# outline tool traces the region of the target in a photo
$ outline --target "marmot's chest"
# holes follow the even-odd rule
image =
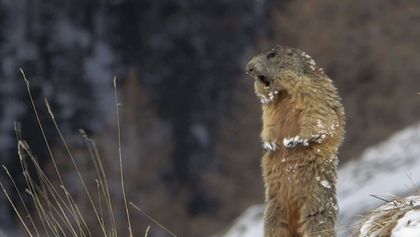
[[[300,130],[301,121],[303,121],[302,114],[303,109],[295,107],[292,103],[286,101],[281,103],[280,103],[274,108],[268,108],[264,111],[263,116],[263,128],[261,136],[263,141],[272,141],[274,140],[282,144],[283,139],[287,137],[293,137],[299,134]]]
[[[290,154],[286,155],[281,152],[269,152],[264,155],[262,160],[263,174],[265,180],[267,191],[269,196],[278,195],[294,196],[294,195],[306,190],[301,189],[307,189],[310,185],[310,179],[316,178],[317,166],[316,162],[306,159],[305,154],[296,154],[292,155]]]

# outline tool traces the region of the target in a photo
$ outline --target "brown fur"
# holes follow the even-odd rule
[[[256,56],[247,64],[247,72],[255,81],[255,92],[262,102],[263,116],[263,126],[261,137],[266,151],[262,159],[262,166],[266,190],[265,237],[328,237],[335,236],[335,226],[337,207],[335,183],[336,183],[337,150],[343,141],[345,123],[344,112],[337,91],[332,82],[307,54],[300,50],[281,46],[277,46]]]

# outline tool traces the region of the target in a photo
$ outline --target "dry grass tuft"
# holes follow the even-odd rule
[[[73,170],[77,175],[79,183],[83,192],[73,195],[64,181],[60,168],[54,155],[38,113],[30,88],[30,83],[22,70],[20,70],[24,80],[32,107],[53,167],[54,174],[50,175],[45,172],[32,152],[29,144],[21,138],[20,124],[16,123],[15,128],[17,140],[17,150],[22,172],[26,185],[24,192],[17,186],[13,176],[5,166],[3,167],[19,199],[19,202],[13,201],[4,185],[0,183],[1,187],[26,232],[30,236],[98,236],[96,235],[115,237],[119,236],[116,216],[108,182],[108,178],[96,144],[83,130],[79,130],[81,136],[85,143],[88,156],[94,167],[94,185],[90,185],[93,178],[88,179],[83,175],[74,155],[64,137],[56,120],[52,108],[45,98],[45,105],[55,129],[59,136],[64,148],[65,153],[71,164]],[[125,189],[121,140],[121,133],[119,117],[119,106],[116,81],[114,77],[115,99],[117,121],[118,155],[120,170],[121,191],[123,197],[128,235],[132,237],[133,235]],[[157,221],[138,207],[130,202],[131,206],[145,217],[172,236],[177,237]],[[24,201],[24,195],[29,195],[34,211],[27,207]],[[78,199],[87,199],[87,204],[81,208]],[[150,227],[149,225],[144,233],[145,237],[149,235]],[[92,218],[92,213],[96,221],[93,223],[86,220]],[[95,191],[90,190],[92,186],[96,187]]]
[[[399,219],[403,217],[408,211],[415,210],[420,210],[420,196],[410,196],[404,198],[398,197],[391,201],[389,201],[384,205],[378,208],[371,212],[365,217],[363,222],[362,222],[358,231],[357,236],[363,237],[374,236],[391,236],[391,232],[397,224]],[[378,198],[381,200],[388,201],[382,198]]]

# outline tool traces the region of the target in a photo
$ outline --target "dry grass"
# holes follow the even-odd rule
[[[19,202],[13,201],[4,185],[0,183],[2,189],[26,232],[30,236],[98,236],[96,235],[115,237],[122,235],[118,233],[118,223],[125,223],[129,236],[133,236],[130,213],[126,196],[121,141],[121,132],[119,116],[119,108],[121,104],[118,101],[117,82],[114,77],[115,100],[117,123],[118,155],[120,174],[120,187],[124,202],[125,216],[125,221],[117,220],[114,209],[118,207],[113,203],[108,182],[108,178],[96,144],[83,130],[78,131],[85,142],[89,159],[94,166],[96,190],[92,191],[88,181],[83,175],[79,166],[56,120],[52,109],[45,98],[45,104],[54,127],[58,134],[66,155],[72,165],[73,171],[77,174],[78,180],[82,188],[82,194],[73,195],[65,184],[60,168],[54,155],[38,113],[30,88],[30,84],[23,71],[21,70],[28,94],[39,128],[44,140],[53,169],[53,176],[44,171],[29,145],[21,136],[20,125],[16,122],[15,127],[19,160],[26,185],[24,192],[19,189],[12,175],[4,165],[3,168],[8,176],[13,187],[19,198]],[[131,207],[172,236],[177,236],[137,206],[130,202]],[[25,195],[29,195],[34,211],[30,211],[23,199]],[[86,197],[88,205],[81,208],[77,200],[82,195]],[[88,218],[92,218],[91,213],[96,220],[94,223],[88,222]],[[144,237],[149,235],[150,225],[145,230]]]
[[[397,197],[390,201],[380,198],[380,200],[387,201],[386,204],[370,212],[364,219],[360,225],[360,228],[355,235],[356,236],[364,237],[369,236],[391,236],[392,231],[398,222],[398,220],[404,216],[408,211],[415,210],[420,210],[420,196],[412,196],[404,198]]]

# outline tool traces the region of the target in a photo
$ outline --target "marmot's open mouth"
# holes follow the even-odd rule
[[[266,87],[269,87],[270,86],[270,82],[265,76],[261,75],[260,75],[258,76],[257,76],[260,81],[264,84],[265,84]]]

